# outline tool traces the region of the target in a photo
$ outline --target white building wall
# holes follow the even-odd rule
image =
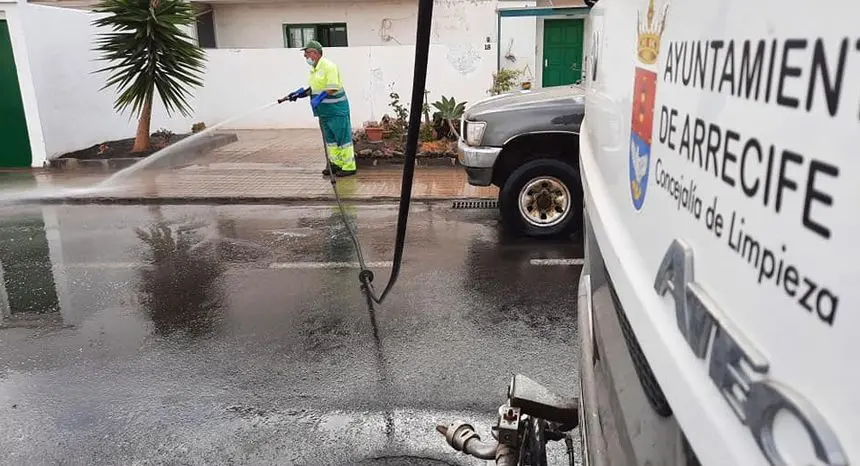
[[[113,111],[114,91],[101,89],[106,77],[92,73],[103,65],[92,50],[96,30],[91,25],[94,16],[83,11],[24,4],[8,4],[21,9],[17,38],[13,38],[16,54],[33,145],[34,163],[108,140],[134,137],[137,120]],[[197,90],[190,102],[194,110],[193,118],[168,117],[157,99],[152,122],[152,131],[163,127],[175,132],[188,132],[193,122],[202,121],[210,126],[265,105],[306,83],[308,67],[299,52],[283,48],[279,19],[275,24],[279,42],[271,48],[257,49],[240,48],[207,50],[208,62],[203,87]],[[502,2],[482,0],[437,0],[427,83],[431,103],[445,96],[472,103],[487,96],[498,61],[496,7],[529,6],[535,2]],[[350,100],[354,128],[391,113],[389,93],[396,90],[406,104],[410,101],[414,54],[415,19],[403,20],[394,13],[415,14],[416,1],[388,4],[392,27],[389,33],[393,40],[370,45],[327,49],[325,54],[340,66]],[[306,100],[255,113],[231,124],[231,128],[312,128],[317,126]],[[503,27],[503,38],[513,38],[512,55],[518,57],[514,65],[504,58],[511,41],[503,42],[502,65],[521,68],[530,63],[534,72],[534,18],[524,18],[517,27],[509,19]],[[349,33],[363,33],[366,40],[382,41],[372,27],[349,26]],[[264,29],[259,24],[244,24],[241,29],[248,31]],[[343,12],[360,11],[347,3],[340,7]],[[392,44],[395,38],[405,45]],[[20,44],[26,34],[26,46]]]
[[[283,24],[324,23],[346,23],[349,46],[392,45],[413,44],[415,39],[416,2],[356,3],[300,4],[293,5],[260,3],[248,4],[213,4],[213,10],[218,48],[284,48]],[[386,35],[391,39],[385,40]]]
[[[198,92],[196,118],[210,125],[266,104],[306,83],[307,66],[302,56],[288,49],[226,50],[208,50],[208,70],[205,87]],[[394,90],[408,106],[411,96],[414,55],[414,46],[391,47],[338,47],[327,50],[325,54],[339,65],[350,102],[353,125],[357,129],[364,121],[380,119],[386,113],[391,114],[389,93]],[[462,55],[458,49],[443,45],[431,45],[426,88],[430,93],[428,97],[431,103],[443,95],[470,102],[486,97],[496,65],[495,51],[476,51],[474,55]],[[236,128],[308,128],[316,126],[307,99],[292,103],[286,103],[241,119],[232,125]]]
[[[379,2],[357,1],[328,3],[322,2],[290,4],[272,3],[237,4],[213,4],[217,43],[219,48],[284,48],[283,24],[330,23],[347,23],[348,46],[384,46],[415,45],[417,18],[417,0]],[[487,0],[435,0],[431,43],[442,44],[482,45],[488,40],[495,47],[497,32],[496,7],[534,6],[535,1]],[[530,33],[534,31],[534,24],[532,20]]]
[[[534,17],[514,17],[510,18],[503,18],[501,22],[499,47],[500,57],[500,68],[515,69],[523,71],[519,81],[530,81],[533,87],[538,87],[540,83],[536,80],[539,70],[535,69],[539,64],[536,58],[538,53],[537,30],[538,20]]]

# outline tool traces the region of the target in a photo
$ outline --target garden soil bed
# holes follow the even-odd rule
[[[355,140],[354,144],[357,162],[364,164],[371,160],[373,165],[384,164],[400,164],[404,162],[405,151],[404,144],[393,140],[384,140],[380,142],[370,142],[366,140]],[[453,165],[457,159],[456,146],[456,141],[442,140],[419,142],[417,160],[426,164],[437,164],[430,161],[437,161],[443,165]]]
[[[190,133],[170,136],[169,143],[163,137],[155,135],[151,136],[151,148],[146,151],[134,153],[131,152],[134,144],[134,138],[130,138],[105,142],[94,145],[88,148],[64,154],[58,158],[62,158],[84,160],[103,160],[128,157],[141,158],[148,156],[157,151],[169,145],[177,142],[190,136]]]
[[[50,160],[49,164],[50,168],[63,170],[76,169],[84,169],[101,171],[126,168],[140,161],[159,150],[170,146],[191,136],[191,134],[171,135],[169,143],[160,135],[153,135],[151,141],[151,150],[137,153],[130,153],[134,142],[132,138],[106,142],[89,148],[64,154],[58,158]],[[162,161],[154,160],[145,169],[161,169],[189,163],[212,150],[237,141],[238,135],[231,133],[216,133],[194,141],[189,139],[183,150]]]

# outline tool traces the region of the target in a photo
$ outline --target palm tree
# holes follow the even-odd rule
[[[121,113],[130,108],[133,114],[139,119],[133,152],[141,152],[150,149],[149,139],[153,100],[156,90],[170,116],[175,110],[188,117],[191,112],[187,99],[191,94],[189,88],[202,86],[201,76],[205,61],[204,52],[182,28],[196,23],[195,8],[186,0],[102,0],[93,11],[104,15],[93,21],[94,26],[110,28],[111,32],[102,33],[97,36],[95,51],[100,52],[100,59],[109,62],[108,66],[96,71],[109,73],[104,89],[115,86],[119,94],[114,103],[114,109]]]

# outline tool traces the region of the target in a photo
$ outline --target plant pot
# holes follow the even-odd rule
[[[531,89],[531,82],[530,82],[526,81],[528,82],[524,82],[520,85],[523,90],[527,90]]]
[[[369,142],[378,142],[382,141],[383,137],[383,129],[380,127],[369,127],[364,129]]]

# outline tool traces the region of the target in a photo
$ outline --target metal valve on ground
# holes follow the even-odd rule
[[[545,466],[547,462],[546,442],[564,440],[567,446],[568,456],[571,465],[574,464],[573,441],[569,433],[579,425],[578,399],[561,397],[538,383],[522,375],[514,375],[509,386],[507,402],[499,408],[497,424],[492,428],[495,441],[483,441],[471,425],[459,420],[447,426],[442,425],[436,426],[437,431],[444,435],[447,443],[456,450],[481,459],[495,459],[496,465],[515,466]]]

